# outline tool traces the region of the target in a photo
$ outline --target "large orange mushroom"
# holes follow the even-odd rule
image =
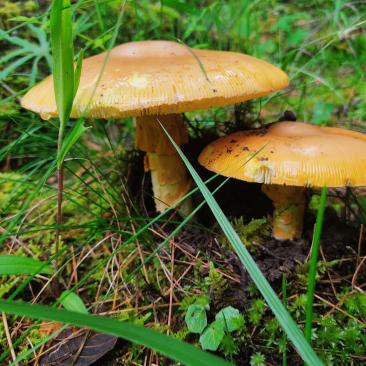
[[[123,44],[114,48],[108,56],[104,53],[85,59],[82,68],[79,88],[76,95],[71,116],[75,118],[81,117],[113,119],[131,116],[136,117],[136,147],[146,152],[145,169],[151,171],[154,196],[157,210],[161,211],[171,206],[191,189],[191,179],[177,153],[159,124],[161,123],[179,146],[187,142],[188,136],[181,113],[194,110],[228,105],[263,96],[286,87],[289,79],[286,74],[271,64],[243,54],[230,52],[192,49],[179,43],[167,41],[144,41]],[[22,106],[38,113],[45,119],[57,116],[52,77],[51,75],[29,91],[22,99]],[[192,209],[189,199],[181,206],[181,212],[186,213]]]
[[[274,206],[273,223],[273,236],[280,240],[292,239],[301,237],[305,204],[305,187],[354,187],[366,185],[366,136],[361,133],[339,128],[314,126],[310,124],[299,122],[280,122],[263,129],[237,132],[219,139],[208,145],[199,156],[199,161],[203,166],[212,171],[228,177],[250,182],[262,183],[262,190],[272,201]]]

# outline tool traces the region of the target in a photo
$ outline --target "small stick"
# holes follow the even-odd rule
[[[171,282],[170,290],[169,303],[168,323],[168,331],[169,331],[171,327],[172,307],[173,302],[174,284],[174,262],[175,246],[173,242],[171,240],[171,270],[170,274]]]
[[[337,298],[338,296],[337,292],[333,283],[333,281],[332,279],[329,271],[328,268],[326,268],[326,272],[330,282],[330,284],[332,288],[334,296]],[[324,254],[323,250],[320,246],[319,251],[320,249],[320,253],[324,262],[326,262],[327,261]]]
[[[346,316],[352,319],[363,326],[365,329],[366,327],[366,323],[363,322],[347,312],[338,306],[334,304],[333,304],[327,300],[316,294],[313,296],[318,299],[334,309],[337,310]]]
[[[2,312],[2,319],[3,321],[5,334],[6,336],[10,351],[12,357],[15,365],[18,366],[18,364],[16,361],[16,356],[11,339],[6,316],[4,312]]]
[[[356,283],[357,277],[359,272],[366,260],[366,256],[364,256],[360,263],[357,267],[352,278],[352,289],[354,289],[356,285]]]
[[[360,263],[361,250],[362,246],[363,238],[364,224],[361,224],[360,226],[360,230],[358,244],[357,252],[356,267],[358,267]]]

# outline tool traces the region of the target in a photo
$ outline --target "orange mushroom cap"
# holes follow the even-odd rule
[[[71,117],[78,118],[85,112],[85,117],[106,118],[119,118],[129,116],[178,113],[217,106],[224,106],[259,97],[284,88],[288,85],[288,77],[283,71],[266,62],[247,55],[231,52],[191,49],[176,42],[164,41],[143,41],[123,44],[114,48],[108,58],[106,52],[83,60],[79,89],[76,95]],[[31,89],[23,98],[21,102],[22,106],[40,114],[46,119],[57,115],[52,75],[51,75]],[[99,81],[100,72],[102,75]]]
[[[225,176],[251,182],[296,186],[330,187],[361,186],[366,185],[366,135],[356,132],[339,128],[314,126],[310,124],[299,122],[280,122],[271,125],[267,128],[257,130],[237,132],[219,139],[208,145],[199,156],[199,162],[207,169]]]

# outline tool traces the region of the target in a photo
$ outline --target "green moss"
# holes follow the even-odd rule
[[[243,216],[239,218],[233,220],[232,224],[235,230],[238,234],[241,240],[245,246],[249,248],[253,247],[252,242],[262,242],[266,238],[270,236],[271,232],[271,226],[266,218],[257,219],[253,219],[249,222],[245,224]],[[231,244],[227,240],[226,236],[222,235],[220,238],[220,243],[227,248],[231,248]]]

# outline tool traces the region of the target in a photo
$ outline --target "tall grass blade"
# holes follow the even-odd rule
[[[286,333],[284,333],[282,339],[283,344],[282,361],[282,366],[287,366],[287,338]],[[282,300],[285,307],[286,307],[287,301],[287,283],[285,274],[283,274],[282,277]]]
[[[51,24],[51,46],[53,58],[53,77],[56,103],[60,122],[60,128],[63,130],[71,112],[74,95],[74,53],[72,33],[72,14],[70,0],[53,0],[52,4],[50,24]]]
[[[209,190],[193,167],[163,126],[161,126],[178,152],[183,161],[187,167],[219,224],[224,233],[232,245],[244,266],[279,322],[282,327],[304,361],[312,366],[319,366],[324,364],[319,358],[304,337],[304,336],[264,276],[234,229]]]
[[[316,281],[316,277],[318,257],[321,236],[324,218],[324,214],[326,205],[327,197],[327,188],[323,186],[321,193],[320,204],[318,209],[315,227],[312,244],[310,264],[308,279],[307,299],[306,306],[306,317],[305,332],[305,336],[308,342],[311,343],[312,324],[313,318],[313,310],[314,296]]]
[[[53,0],[52,4],[50,24],[51,26],[51,44],[53,59],[53,78],[56,104],[60,122],[57,147],[57,180],[58,184],[57,195],[57,216],[56,243],[55,250],[57,254],[59,250],[60,234],[60,227],[62,223],[63,180],[64,176],[63,160],[66,153],[62,157],[64,131],[66,124],[70,118],[73,102],[79,83],[82,62],[83,52],[80,52],[75,71],[74,70],[74,52],[72,30],[72,13],[70,0]],[[54,264],[57,269],[57,258]],[[72,138],[67,141],[72,141]]]
[[[82,67],[82,63],[84,55],[84,50],[81,50],[78,55],[76,65],[74,72],[74,90],[73,97],[74,99],[79,86],[80,79]]]
[[[46,320],[58,321],[64,323],[72,324],[76,326],[89,328],[99,332],[110,334],[125,339],[134,343],[148,347],[188,366],[230,366],[232,364],[188,344],[150,329],[126,322],[120,321],[110,318],[90,315],[72,311],[56,309],[46,306],[38,305],[34,305],[18,302],[0,300],[0,311],[10,314]]]

